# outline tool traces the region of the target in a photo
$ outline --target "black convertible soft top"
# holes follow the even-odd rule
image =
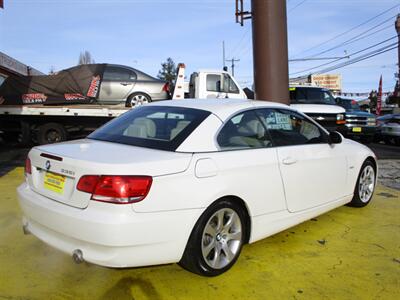
[[[66,104],[80,104],[91,103],[97,99],[101,82],[103,78],[104,71],[107,64],[90,64],[86,65],[82,65],[63,70],[54,75],[34,76],[9,76],[0,87],[0,105],[18,105],[41,104],[47,105]]]

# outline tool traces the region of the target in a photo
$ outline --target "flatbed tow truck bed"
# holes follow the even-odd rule
[[[32,143],[39,144],[44,144],[64,141],[72,138],[83,137],[112,119],[121,115],[131,109],[121,105],[100,105],[96,104],[52,106],[47,106],[39,105],[0,106],[0,136],[3,140],[18,142],[21,144],[28,144]]]
[[[129,110],[129,109],[122,105],[80,105],[58,106],[33,105],[15,106],[7,105],[0,107],[0,115],[12,115],[17,116],[22,115],[26,116],[37,115],[64,116],[87,116],[102,117],[100,116],[109,117],[116,117],[120,115]]]

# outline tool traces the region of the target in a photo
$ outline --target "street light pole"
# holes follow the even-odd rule
[[[398,63],[397,80],[399,86],[400,84],[400,14],[398,14],[397,17],[397,19],[395,23],[395,27],[397,32],[398,38]]]
[[[254,71],[255,99],[271,101],[289,104],[288,52],[287,29],[286,1],[280,0],[252,0],[252,16]]]

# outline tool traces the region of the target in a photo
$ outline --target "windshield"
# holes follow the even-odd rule
[[[332,95],[330,91],[325,89],[312,87],[292,87],[289,89],[290,93],[291,104],[320,104],[337,105],[335,99]]]
[[[196,109],[177,107],[155,106],[143,106],[134,109],[108,123],[88,136],[89,139],[93,139],[130,145],[169,151],[175,151],[179,146],[195,129],[202,121],[210,115],[210,112]]]
[[[359,111],[361,110],[359,105],[358,105],[357,101],[353,100],[339,100],[338,104],[347,110],[345,111]]]

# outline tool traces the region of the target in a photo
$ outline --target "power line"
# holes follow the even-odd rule
[[[338,48],[342,46],[348,45],[355,42],[368,36],[369,35],[362,37],[362,36],[369,32],[390,21],[392,21],[393,18],[397,16],[397,14],[393,16],[378,24],[351,38],[343,42],[336,46],[332,47],[328,49],[315,54],[309,57],[316,57],[316,56],[324,54]],[[391,25],[386,28],[393,27],[393,25],[392,25]]]
[[[320,67],[332,64],[338,61],[345,59],[345,58],[353,56],[371,49],[383,44],[389,41],[397,38],[397,35],[390,38],[375,44],[347,55],[347,57],[345,57],[339,58],[333,61],[329,62],[313,67],[300,71],[291,74],[291,75],[303,73],[309,71],[320,68]]]
[[[397,4],[392,7],[365,21],[343,32],[325,41],[314,46],[303,51],[296,55],[298,55],[307,52],[308,52],[319,47],[328,43],[342,36],[347,34],[364,25],[367,24],[372,21],[383,15],[392,10],[400,6],[400,4]]]
[[[242,45],[242,41],[243,42],[250,31],[251,27],[249,27],[244,33],[239,41],[234,48],[234,50],[232,50],[232,56],[236,56],[235,55],[237,51],[240,47]]]
[[[296,59],[289,59],[289,62],[297,62],[301,61],[302,62],[307,61],[311,61],[328,60],[335,60],[339,59],[350,58],[350,57],[349,55],[342,57],[314,57]]]
[[[349,61],[344,63],[338,64],[334,66],[317,71],[306,75],[291,79],[291,81],[293,81],[306,78],[311,75],[315,74],[319,74],[328,72],[342,68],[371,58],[385,53],[395,49],[397,49],[397,43],[393,43],[395,44],[392,44],[370,52],[355,58]]]
[[[328,72],[342,68],[359,62],[385,53],[395,49],[397,49],[397,43],[395,43],[393,47],[389,48],[387,48],[379,52],[374,53],[367,56],[360,57],[351,62],[347,62],[337,66],[333,66],[330,68],[325,69],[318,71],[312,74],[319,74]]]
[[[299,3],[293,7],[288,11],[288,13],[292,12],[294,10],[305,3],[307,0],[303,0],[303,1]]]
[[[355,63],[366,59],[377,55],[374,54],[380,55],[379,54],[387,52],[386,50],[391,50],[396,48],[397,43],[394,43],[387,46],[381,48],[362,55],[346,62],[341,63],[324,69],[319,70],[303,76],[304,77],[305,77],[312,74],[319,74],[327,72],[341,68]],[[392,47],[394,48],[389,48]]]
[[[329,69],[338,67],[338,66],[350,64],[357,61],[358,60],[367,57],[376,53],[378,53],[396,45],[398,43],[394,43],[383,47],[379,49],[377,49],[362,55],[358,57],[352,59],[346,62],[341,63],[324,69],[302,76],[304,77],[309,75],[312,74],[320,73]],[[300,72],[295,72],[297,73],[292,73],[291,75],[299,73]],[[302,73],[305,71],[303,70],[301,73]],[[315,69],[314,67],[313,69]]]
[[[383,31],[390,28],[393,28],[393,25],[391,24],[389,25],[384,27],[367,35],[359,37],[360,38],[353,39],[354,37],[347,42],[345,42],[342,44],[337,47],[348,45],[363,39],[371,36],[375,34]]]

